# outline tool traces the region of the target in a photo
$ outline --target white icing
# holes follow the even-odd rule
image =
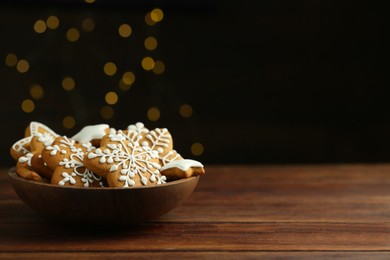
[[[80,143],[85,143],[95,139],[101,139],[105,134],[106,136],[106,131],[109,127],[109,125],[105,124],[97,124],[99,125],[94,125],[86,126],[79,132],[71,138],[73,139]]]
[[[17,141],[17,142],[13,144],[12,149],[19,153],[22,152],[20,153],[26,154],[30,152],[29,150],[24,147],[25,145],[30,143],[32,138],[30,135],[29,137],[27,137]]]
[[[43,133],[43,134],[39,132],[37,133],[35,133],[34,136],[38,137],[38,141],[44,144],[44,146],[46,146],[50,145],[54,142],[54,138],[55,139],[53,135],[47,132]]]
[[[12,149],[19,153],[27,154],[27,153],[31,152],[23,146],[30,143],[32,139],[33,136],[41,136],[46,140],[44,141],[40,141],[44,139],[39,140],[39,141],[44,143],[49,142],[48,135],[49,135],[53,138],[54,136],[54,138],[58,136],[55,132],[48,127],[40,123],[33,121],[30,124],[29,128],[30,132],[30,136],[24,138],[20,140],[13,144]],[[42,134],[39,130],[41,128],[43,131],[43,135]]]
[[[156,150],[160,153],[163,152],[163,149],[157,149],[160,148],[168,148],[171,141],[171,136],[166,128],[162,129],[158,129],[157,127],[157,129],[150,131],[146,136],[146,137],[151,143],[151,149]]]
[[[189,168],[194,167],[203,167],[203,166],[200,162],[193,160],[187,159],[184,159],[180,160],[172,161],[161,167],[160,171],[162,171],[173,168],[177,168],[183,171],[187,171]]]
[[[120,175],[118,179],[124,183],[123,187],[135,186],[134,176],[139,175],[142,185],[148,185],[148,178],[143,174],[147,173],[150,175],[149,180],[157,184],[165,183],[166,179],[166,176],[161,176],[159,171],[160,165],[157,163],[152,161],[152,159],[159,158],[157,152],[152,150],[148,147],[140,146],[138,142],[130,142],[123,139],[124,135],[111,133],[110,136],[110,140],[116,143],[111,143],[107,144],[107,149],[103,150],[99,148],[92,152],[88,153],[88,158],[90,159],[99,158],[99,164],[107,164],[111,165],[109,172],[115,172],[119,170]]]
[[[18,161],[21,163],[25,163],[26,161],[28,166],[32,166],[31,164],[31,160],[33,156],[33,154],[31,153],[27,153],[26,155],[19,158]]]
[[[64,172],[60,175],[64,178],[57,183],[63,186],[68,182],[72,185],[76,184],[76,181],[74,177],[79,176],[84,187],[88,187],[97,180],[102,187],[102,178],[97,176],[91,171],[85,167],[83,162],[85,153],[84,153],[83,149],[75,146],[76,145],[75,140],[71,140],[64,136],[60,141],[60,145],[55,145],[46,147],[47,150],[51,150],[51,155],[53,156],[60,152],[65,155],[69,153],[63,148],[69,148],[70,152],[68,157],[63,158],[59,163],[59,165],[67,169],[72,169],[72,173],[68,173]],[[89,143],[84,143],[80,145],[88,151],[95,148]]]
[[[180,154],[179,154],[174,150],[169,151],[165,156],[160,157],[161,162],[163,166],[169,163],[169,162],[181,159],[180,156],[181,158]]]
[[[150,131],[146,128],[145,128],[143,123],[142,122],[138,122],[134,125],[129,125],[127,128],[128,130],[136,133],[137,134],[147,133]]]

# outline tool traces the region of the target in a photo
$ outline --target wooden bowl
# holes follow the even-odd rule
[[[81,223],[85,224],[132,225],[154,219],[167,213],[177,206],[192,193],[197,184],[199,177],[194,177],[182,179],[164,184],[151,187],[121,188],[89,188],[65,187],[31,181],[22,178],[17,175],[13,167],[9,172],[10,181],[15,191],[24,203],[43,215],[51,219],[60,223]]]

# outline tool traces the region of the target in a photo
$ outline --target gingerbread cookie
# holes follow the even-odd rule
[[[87,167],[99,175],[107,178],[108,183],[110,187],[126,187],[124,188],[143,186],[150,186],[165,183],[166,178],[160,174],[159,170],[160,166],[157,152],[150,149],[149,147],[141,146],[138,141],[143,137],[134,131],[120,131],[111,130],[111,133],[102,138],[101,143],[101,147],[91,151],[85,156],[84,163]]]
[[[177,160],[169,162],[169,163],[160,168],[161,174],[165,175],[168,179],[169,180],[174,180],[182,178],[187,178],[193,176],[202,175],[206,174],[205,173],[203,166],[200,162],[194,160],[186,159],[180,159],[182,160]]]
[[[52,145],[48,146],[42,152],[43,160],[54,172],[50,183],[62,186],[87,187],[91,186],[98,187],[103,185],[101,177],[95,175],[91,170],[86,168],[83,163],[85,153],[95,148],[89,142],[80,144],[64,136],[59,136],[54,141]]]
[[[16,172],[22,177],[30,180],[39,181],[49,180],[50,180],[53,172],[44,162],[41,155],[42,150],[48,145],[50,145],[54,141],[54,137],[58,135],[45,125],[35,122],[31,122],[29,127],[26,131],[26,135],[31,135],[23,139],[26,140],[30,140],[27,153],[24,155],[19,157],[16,167]],[[12,147],[11,151],[15,149]]]
[[[82,130],[72,137],[72,139],[80,143],[82,143],[91,142],[93,146],[98,147],[100,146],[100,141],[103,136],[109,133],[110,128],[109,125],[105,124],[100,124],[96,125],[92,125],[84,127]]]

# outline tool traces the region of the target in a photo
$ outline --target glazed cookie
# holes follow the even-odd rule
[[[52,130],[45,126],[41,124],[36,122],[32,122],[29,128],[27,128],[31,130],[26,131],[26,134],[30,134],[30,136],[23,139],[29,139],[30,141],[28,148],[28,152],[24,155],[18,158],[18,161],[16,167],[16,171],[18,174],[20,176],[27,179],[37,181],[43,181],[43,176],[46,180],[50,180],[53,172],[44,162],[41,155],[42,150],[48,145],[52,144],[56,135]]]
[[[36,171],[32,166],[32,159],[34,155],[32,153],[28,153],[23,156],[19,157],[18,160],[16,167],[16,171],[18,175],[25,179],[40,182],[45,182],[45,181]]]
[[[100,124],[96,125],[92,125],[84,127],[82,130],[72,137],[72,139],[80,143],[82,143],[91,142],[93,146],[98,147],[100,146],[100,141],[103,136],[109,133],[110,129],[109,125],[105,124]]]
[[[194,160],[186,159],[180,159],[182,160],[177,160],[169,162],[160,169],[161,173],[161,174],[165,175],[168,179],[168,180],[172,180],[191,177],[191,176],[204,175],[205,173],[203,166],[200,162]]]
[[[54,141],[54,137],[50,134],[48,134],[36,133],[34,137],[32,137],[30,145],[32,152],[31,152],[33,156],[31,158],[31,167],[35,172],[49,180],[50,180],[53,174],[53,170],[47,166],[42,157],[42,152],[47,146],[51,145]]]
[[[45,135],[49,135],[55,138],[59,135],[55,133],[55,132],[45,125],[41,123],[32,121],[29,126],[29,127],[26,128],[25,133],[25,138],[22,139],[13,144],[10,150],[10,153],[12,157],[16,160],[20,157],[32,151],[30,144],[32,137],[37,135],[40,134]]]
[[[97,176],[90,170],[85,167],[83,163],[85,153],[95,148],[89,142],[80,144],[64,136],[59,136],[54,141],[52,145],[46,147],[46,149],[42,151],[42,157],[45,162],[54,172],[50,183],[62,186],[87,187],[91,186],[98,187],[103,185],[101,177]]]
[[[165,183],[166,177],[161,175],[159,171],[160,166],[157,152],[150,149],[149,147],[141,146],[138,141],[143,138],[134,131],[120,131],[111,130],[111,133],[102,138],[101,143],[101,147],[91,151],[85,157],[84,162],[86,166],[97,174],[106,178],[110,187],[124,187],[126,188],[142,186],[150,186]]]

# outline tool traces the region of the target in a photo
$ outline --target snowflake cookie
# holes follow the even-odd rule
[[[165,183],[166,177],[161,175],[159,171],[160,166],[157,152],[150,149],[149,147],[140,145],[139,141],[142,137],[137,131],[129,129],[125,131],[116,131],[112,129],[109,134],[102,138],[101,143],[101,147],[91,151],[84,157],[84,164],[90,169],[99,175],[106,178],[110,187],[123,187],[127,188],[143,186],[151,186]]]
[[[62,186],[87,187],[96,187],[103,186],[102,178],[94,174],[91,170],[86,168],[83,162],[85,154],[95,148],[88,142],[79,144],[65,136],[59,136],[54,140],[53,144],[46,147],[42,152],[42,157],[45,162],[54,172],[50,183]]]

